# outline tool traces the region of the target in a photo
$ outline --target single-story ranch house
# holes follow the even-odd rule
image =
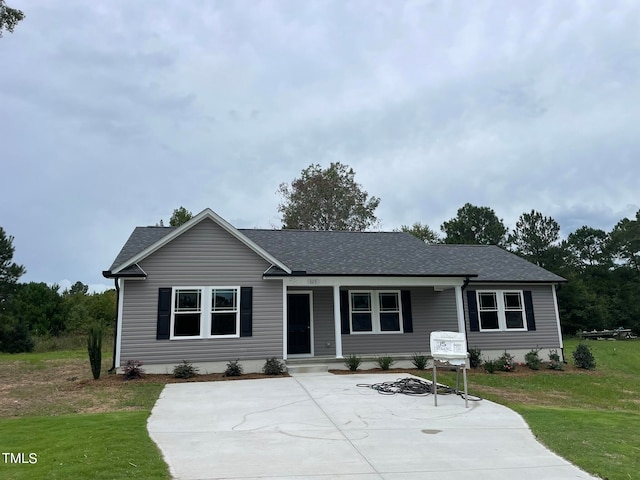
[[[185,359],[199,368],[201,373],[225,371],[227,362],[239,359],[246,372],[259,371],[267,358],[276,357],[290,364],[303,361],[333,363],[333,368],[343,368],[344,357],[354,354],[370,360],[379,354],[407,360],[415,353],[428,354],[431,331],[465,331],[468,348],[480,348],[484,357],[494,358],[507,351],[521,360],[530,349],[556,349],[562,354],[562,341],[555,289],[564,279],[498,247],[473,245],[428,245],[408,233],[245,229],[237,229],[208,208],[180,227],[136,227],[104,277],[115,279],[118,298],[114,366],[121,367],[129,360],[141,360],[147,373],[169,373]]]

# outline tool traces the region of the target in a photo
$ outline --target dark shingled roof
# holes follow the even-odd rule
[[[241,233],[294,271],[304,272],[308,275],[376,275],[399,276],[473,276],[472,281],[499,282],[560,282],[564,279],[515,255],[496,246],[474,245],[427,245],[412,235],[400,232],[365,232],[239,229]],[[110,270],[114,269],[156,242],[173,230],[173,227],[137,227],[116,258]],[[279,269],[272,268],[268,274],[287,275]]]
[[[362,232],[279,230],[249,230],[239,229],[242,233],[294,270],[306,271],[307,275],[405,275],[456,276],[477,275],[476,281],[556,282],[564,279],[515,255],[496,246],[484,245],[427,245],[412,235],[401,232]]]
[[[161,227],[149,226],[147,227],[136,227],[117,256],[110,268],[109,271],[112,271],[162,238],[176,227]]]

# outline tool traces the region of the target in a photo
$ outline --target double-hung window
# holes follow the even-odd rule
[[[480,331],[508,331],[527,330],[523,296],[523,291],[477,291],[478,312],[480,327]]]
[[[349,308],[351,332],[355,334],[362,333],[402,333],[401,300],[399,291],[377,291],[349,291]]]
[[[239,287],[174,287],[172,299],[171,338],[206,338],[239,337],[240,312],[239,305]]]

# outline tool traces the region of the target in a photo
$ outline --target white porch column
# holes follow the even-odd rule
[[[463,303],[462,290],[461,286],[456,286],[455,288],[456,306],[457,310],[458,326],[458,332],[465,332],[465,324]]]
[[[284,280],[282,286],[283,290],[282,294],[283,296],[282,300],[283,322],[283,360],[287,360],[288,333],[287,316],[288,312],[287,305],[288,307],[287,296],[287,286]]]
[[[341,331],[340,301],[340,292],[338,284],[334,284],[333,287],[334,320],[335,328],[335,348],[336,358],[343,358],[342,350]]]

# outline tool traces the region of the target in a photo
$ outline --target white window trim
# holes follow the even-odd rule
[[[478,316],[479,332],[517,332],[528,331],[527,325],[526,308],[524,301],[524,294],[522,290],[501,290],[490,289],[486,290],[476,290],[476,300]],[[480,294],[483,293],[495,293],[496,297],[498,314],[498,329],[482,329]],[[506,309],[504,301],[504,293],[519,293],[522,309],[523,328],[507,328],[506,323]]]
[[[172,287],[171,307],[170,340],[216,339],[225,338],[240,338],[240,315],[241,291],[240,286],[221,286],[216,285],[212,286],[176,286]],[[200,335],[194,336],[174,336],[175,316],[175,304],[176,292],[180,290],[197,290],[201,290],[200,327]],[[212,299],[212,290],[217,290],[232,289],[236,289],[236,334],[228,335],[212,335],[211,332]]]
[[[388,334],[403,334],[404,332],[402,310],[402,298],[400,290],[348,290],[349,308],[349,320],[350,334],[357,335]],[[372,331],[354,331],[352,319],[353,312],[352,303],[352,294],[361,294],[366,293],[370,294],[371,302]],[[382,331],[380,327],[380,308],[379,295],[384,293],[388,293],[397,294],[398,301],[399,325],[399,331]]]

